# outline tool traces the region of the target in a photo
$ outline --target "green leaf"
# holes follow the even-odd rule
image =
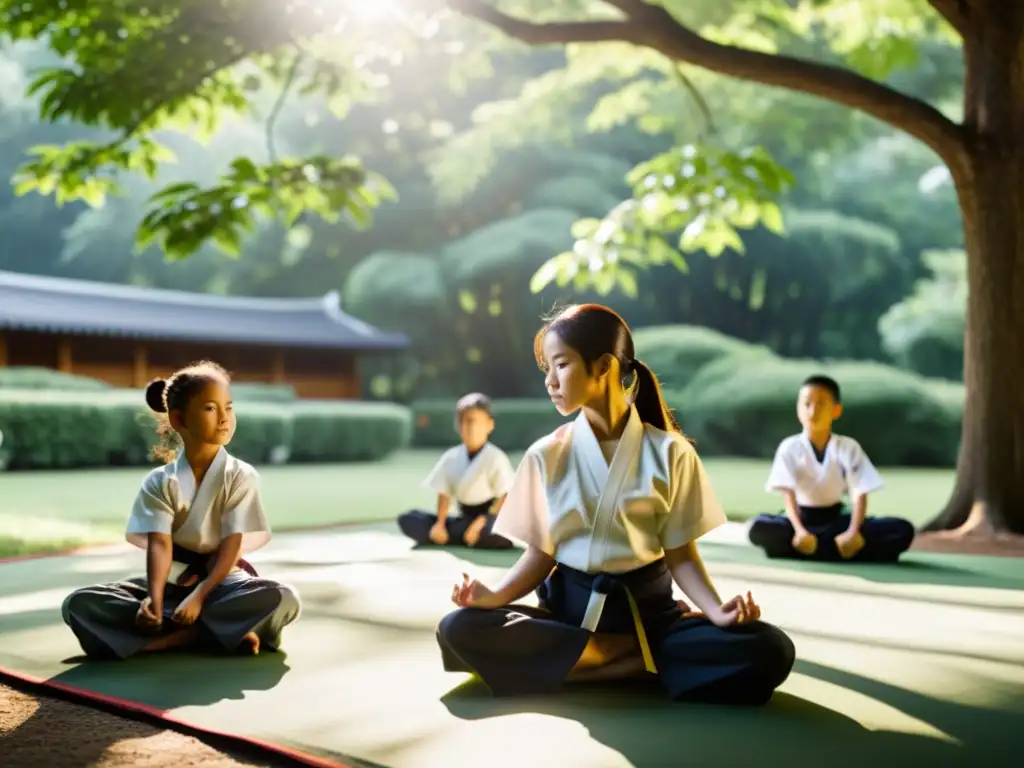
[[[760,209],[760,218],[763,226],[776,234],[781,235],[785,234],[785,229],[783,217],[780,207],[775,202],[766,202],[761,204]]]
[[[238,229],[224,227],[216,230],[213,236],[215,244],[223,251],[231,256],[236,257],[240,255],[241,244]]]
[[[616,276],[618,280],[619,286],[624,294],[630,298],[637,298],[639,291],[636,276],[633,272],[623,268],[616,271]]]
[[[532,276],[529,283],[529,290],[533,293],[539,293],[555,279],[559,271],[559,264],[557,257],[544,263]]]

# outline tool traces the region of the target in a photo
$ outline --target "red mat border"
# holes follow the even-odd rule
[[[76,703],[94,707],[114,709],[120,714],[131,719],[145,721],[184,734],[199,737],[205,736],[279,757],[285,757],[299,764],[313,768],[357,768],[350,764],[309,754],[296,749],[249,737],[205,727],[179,718],[163,710],[138,702],[98,693],[89,690],[44,679],[0,667],[0,681],[13,683],[12,687],[28,687],[41,689],[40,693],[61,694]]]
[[[0,565],[50,558],[65,557],[73,555],[99,551],[117,546],[125,542],[89,545],[48,552],[9,556],[0,558]],[[273,534],[300,533],[322,531],[386,523],[388,520],[373,520],[355,521],[340,523],[332,523],[310,526],[283,527],[274,529]]]

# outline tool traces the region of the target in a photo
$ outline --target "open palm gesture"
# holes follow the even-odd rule
[[[452,601],[460,607],[495,608],[502,606],[502,602],[496,594],[477,579],[472,579],[464,572],[462,582],[454,585],[452,593]]]

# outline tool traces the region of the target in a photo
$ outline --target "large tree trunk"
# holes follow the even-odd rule
[[[964,217],[969,289],[965,346],[965,406],[955,488],[945,509],[927,527],[928,531],[958,529],[965,533],[1024,533],[1024,10],[1018,2],[990,2],[981,7],[964,47],[967,69],[965,126],[970,142],[961,167],[951,167]]]

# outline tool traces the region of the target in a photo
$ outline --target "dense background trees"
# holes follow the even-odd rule
[[[961,380],[968,277],[965,265],[996,257],[963,234],[970,139],[996,135],[980,119],[977,57],[964,64],[963,42],[998,41],[1002,51],[984,59],[991,69],[1021,20],[989,3],[827,0],[714,2],[502,2],[500,8],[480,2],[381,3],[372,15],[354,3],[152,0],[94,5],[67,0],[59,4],[1,2],[0,27],[17,41],[3,50],[0,161],[24,196],[0,195],[7,236],[0,250],[2,268],[228,293],[301,295],[341,287],[348,311],[415,336],[417,360],[399,380],[377,381],[379,392],[452,395],[474,385],[501,397],[533,394],[528,349],[537,316],[556,301],[603,296],[639,326],[683,323],[713,329],[787,357],[878,361],[936,379]],[[1005,480],[972,466],[945,523],[962,521],[967,508]],[[968,387],[990,396],[990,375],[977,373],[997,348],[985,341],[968,360]],[[64,64],[25,97],[27,84],[59,56]],[[45,152],[19,171],[26,152],[39,143],[65,144]],[[986,416],[967,415],[974,446]],[[115,178],[127,194],[101,201]],[[27,191],[57,194],[61,208]],[[999,439],[1012,444],[1017,427],[1008,424]],[[513,40],[568,44],[535,49]],[[136,257],[131,245],[139,234],[148,246]],[[976,205],[966,232],[979,232]],[[1002,152],[1016,145],[1001,133]]]

